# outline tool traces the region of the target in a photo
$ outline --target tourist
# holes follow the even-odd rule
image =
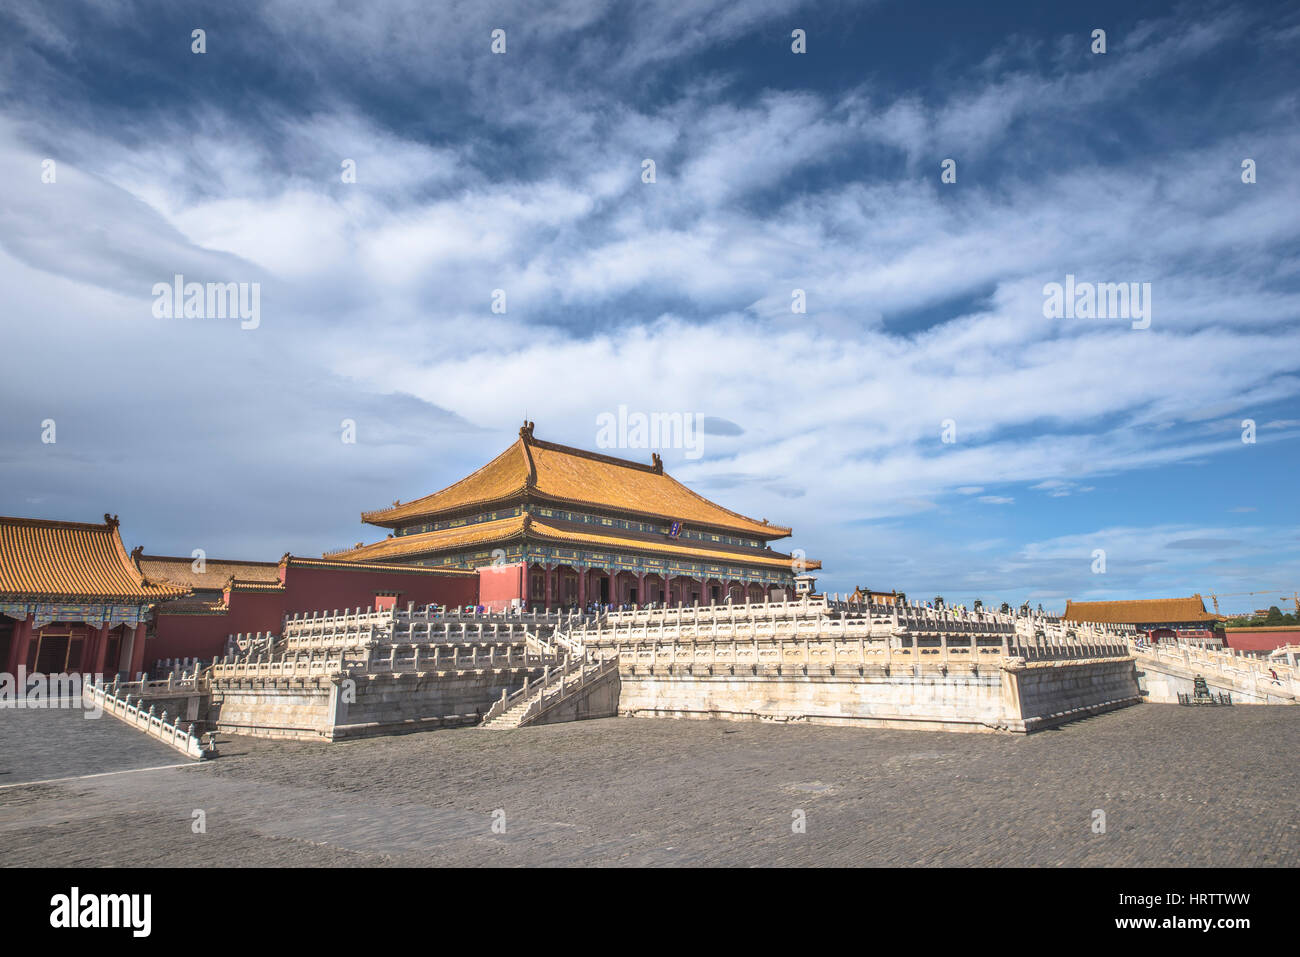
[[[1281,685],[1281,683],[1277,673],[1275,669],[1270,667],[1269,672],[1272,683],[1276,684]]]

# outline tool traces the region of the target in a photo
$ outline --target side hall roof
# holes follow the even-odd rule
[[[52,601],[87,602],[151,603],[176,597],[187,592],[187,588],[151,579],[138,570],[122,545],[117,517],[106,515],[104,524],[93,524],[9,517],[0,517],[0,596]]]
[[[1090,622],[1105,624],[1147,624],[1204,621],[1217,621],[1217,617],[1205,611],[1203,598],[1198,594],[1188,597],[1178,598],[1117,601],[1067,602],[1064,618],[1071,621]]]

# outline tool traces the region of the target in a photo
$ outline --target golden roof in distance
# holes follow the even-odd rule
[[[194,571],[194,558],[143,555],[139,549],[132,552],[132,557],[142,574],[150,580],[170,583],[187,589],[220,590],[233,578],[245,582],[279,583],[279,562],[253,562],[213,559],[205,559],[203,572]]]
[[[764,541],[790,536],[791,530],[733,512],[701,496],[665,473],[658,454],[647,464],[534,439],[531,422],[526,424],[515,443],[476,472],[444,489],[411,502],[361,514],[364,522],[385,527],[397,527],[469,510],[528,500],[614,511],[750,535]]]
[[[1067,600],[1064,620],[1107,624],[1150,624],[1162,622],[1217,621],[1216,616],[1206,613],[1202,596],[1198,593],[1192,596],[1182,598],[1115,601],[1095,601],[1077,602]]]
[[[137,569],[125,550],[119,535],[117,517],[106,515],[103,525],[10,517],[0,517],[0,596],[54,601],[119,602],[145,603],[173,598],[186,592],[186,588],[151,580]]]

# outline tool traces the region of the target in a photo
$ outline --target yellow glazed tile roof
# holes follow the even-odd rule
[[[379,561],[452,551],[468,547],[511,542],[526,538],[533,541],[586,546],[601,549],[675,556],[708,564],[789,568],[791,557],[780,553],[760,550],[725,550],[685,541],[659,541],[648,538],[636,538],[621,530],[595,527],[569,527],[561,523],[540,521],[529,516],[517,516],[495,521],[393,538],[330,556],[337,561]],[[805,565],[811,569],[821,568],[819,562],[807,560]]]
[[[362,513],[363,522],[391,527],[413,520],[476,505],[502,501],[522,494],[527,486],[530,465],[521,439],[490,462],[465,478],[442,490],[408,503]]]
[[[18,518],[0,517],[0,595],[48,600],[150,602],[172,598],[185,593],[188,589],[150,580],[137,570],[124,548],[119,535],[117,520],[106,515],[104,524],[88,524]]]
[[[151,556],[141,554],[137,558],[137,564],[141,572],[150,580],[166,582],[189,589],[221,590],[232,577],[240,581],[279,583],[279,563],[245,562],[209,559],[205,561],[203,572],[196,572],[193,567],[194,558]]]
[[[1064,618],[1071,621],[1124,624],[1147,624],[1163,622],[1208,621],[1218,620],[1214,615],[1206,613],[1202,597],[1197,594],[1184,598],[1119,601],[1067,602]]]
[[[787,537],[791,530],[733,512],[697,494],[665,473],[657,455],[650,465],[533,439],[531,426],[526,426],[510,448],[468,477],[440,491],[411,502],[361,514],[363,522],[390,527],[470,508],[528,498],[576,505],[610,509],[749,534],[763,540]]]
[[[330,553],[328,559],[339,562],[374,562],[421,554],[445,551],[517,538],[523,533],[526,516],[515,516],[495,521],[396,537],[343,552]]]

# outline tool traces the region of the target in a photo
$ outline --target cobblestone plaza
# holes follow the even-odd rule
[[[1294,866],[1300,862],[1294,743],[1300,730],[1300,708],[1193,709],[1149,704],[1108,713],[1032,736],[969,735],[796,725],[620,718],[525,728],[501,735],[464,729],[328,744],[221,738],[221,758],[196,765],[110,718],[87,722],[79,711],[0,711],[0,864],[8,866],[279,866],[626,865],[857,866]],[[1105,833],[1094,833],[1097,809],[1105,813]],[[194,833],[195,811],[202,811],[205,833]]]

